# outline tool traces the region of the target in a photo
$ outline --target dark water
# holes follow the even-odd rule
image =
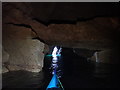
[[[72,51],[67,50],[63,52],[62,55],[60,63],[61,64],[59,69],[61,69],[61,72],[59,73],[61,76],[60,80],[62,83],[64,88],[69,90],[71,88],[120,88],[120,73],[119,64],[113,65],[115,64],[109,64],[97,63],[89,61],[82,57],[80,57],[71,52]],[[16,88],[16,89],[20,88],[25,90],[26,89],[31,89],[31,88],[35,90],[45,90],[45,89],[49,83],[50,79],[51,80],[52,75],[50,72],[52,71],[49,69],[51,62],[51,57],[45,57],[45,62],[44,66],[45,66],[41,72],[37,73],[33,73],[25,71],[19,71],[11,72],[3,74],[3,90],[11,88]]]

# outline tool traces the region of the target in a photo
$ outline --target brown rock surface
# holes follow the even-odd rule
[[[30,3],[27,4],[23,3],[17,4],[14,3],[6,5],[7,6],[3,8],[3,24],[8,23],[16,25],[23,25],[26,27],[30,27],[36,33],[38,37],[48,44],[53,45],[61,45],[65,47],[83,48],[94,49],[99,49],[110,48],[117,44],[116,40],[119,36],[118,35],[120,32],[119,30],[120,26],[119,18],[115,17],[97,17],[89,20],[76,22],[76,24],[50,24],[47,26],[37,21],[31,17],[32,9],[31,10],[30,7],[26,7],[27,5],[29,6]],[[28,9],[30,9],[30,10],[28,14],[26,11],[24,11]],[[20,7],[20,5],[23,5],[23,7]],[[25,7],[25,9],[22,8]]]
[[[11,25],[5,25],[3,33],[3,44],[4,48],[9,55],[9,57],[8,61],[5,62],[5,65],[7,62],[7,67],[10,71],[15,70],[22,70],[20,69],[34,72],[38,72],[41,71],[41,70],[43,66],[43,62],[44,56],[43,52],[44,48],[44,44],[38,40],[32,39],[34,35],[32,31],[31,30],[31,29],[23,27]],[[3,62],[4,64],[4,59]]]
[[[55,4],[48,5],[44,10],[43,8],[45,4],[41,4],[25,3],[3,3],[3,45],[6,51],[9,55],[9,63],[8,68],[12,70],[17,70],[21,69],[35,71],[39,71],[42,69],[43,65],[43,59],[44,55],[43,52],[44,46],[43,42],[49,45],[57,45],[65,47],[76,48],[80,48],[92,50],[103,50],[112,48],[117,47],[119,47],[119,41],[120,35],[119,37],[120,31],[120,18],[118,17],[101,17],[93,16],[99,14],[99,11],[96,10],[94,11],[95,7],[94,5],[92,11],[87,10],[84,14],[82,10],[81,15],[79,12],[79,16],[83,17],[85,15],[85,20],[81,20],[77,21],[77,13],[75,14],[68,10],[68,15],[64,14],[67,12],[62,13],[60,10],[58,13],[53,12],[58,10],[53,6],[51,6]],[[67,18],[67,20],[71,18],[71,20],[76,20],[73,24],[67,23],[61,23],[57,24],[53,23],[46,24],[46,23],[42,21],[48,21],[52,19],[53,18],[57,20],[60,18],[62,20],[66,20],[66,17],[69,16],[69,13],[73,14],[73,17],[71,16]],[[54,16],[59,14],[61,13],[63,15],[59,15],[60,17]],[[46,46],[45,53],[48,52],[47,48]],[[93,11],[94,12],[96,12],[97,13],[93,15]],[[61,8],[59,4],[58,9]],[[64,8],[67,10],[68,6]],[[74,13],[74,9],[69,9],[72,10]],[[51,8],[53,9],[49,9],[49,7]],[[106,12],[105,10],[104,13]],[[64,18],[62,17],[65,16]]]
[[[114,48],[112,49],[108,49],[98,52],[98,58],[99,62],[104,63],[118,64],[119,64],[120,57],[119,54],[119,49],[118,48]],[[94,61],[96,61],[96,59],[95,54],[91,59]]]

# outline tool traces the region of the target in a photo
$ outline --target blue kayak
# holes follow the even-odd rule
[[[46,90],[52,90],[50,89],[59,90],[64,90],[62,85],[56,73],[54,73],[54,74],[49,84],[50,85],[48,85]]]

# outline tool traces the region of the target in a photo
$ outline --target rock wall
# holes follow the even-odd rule
[[[1,77],[2,69],[2,46],[1,42],[2,44],[1,35],[0,38],[0,81],[1,79],[2,75]]]
[[[82,57],[87,58],[85,59],[90,59],[93,55],[95,51],[95,50],[84,49],[78,48],[73,48],[73,52]]]
[[[9,60],[9,55],[5,50],[3,46],[2,48],[2,61],[3,65],[2,66],[2,71],[3,73],[8,72],[9,72],[8,68],[6,66]]]
[[[73,24],[67,23],[66,24],[62,23],[57,24],[53,23],[46,24],[40,20],[39,19],[39,18],[43,18],[44,15],[45,14],[47,16],[43,19],[49,19],[49,15],[47,12],[42,9],[42,7],[39,7],[33,8],[31,3],[3,3],[3,41],[4,51],[8,53],[9,57],[8,61],[4,63],[7,65],[7,69],[12,70],[16,69],[17,70],[21,69],[35,71],[40,71],[43,66],[43,61],[42,61],[44,56],[49,50],[49,48],[45,46],[45,50],[43,51],[44,46],[43,42],[47,43],[49,45],[58,45],[63,47],[74,48],[81,48],[91,50],[102,50],[101,54],[101,58],[101,59],[108,60],[102,57],[106,57],[107,59],[107,54],[106,49],[111,49],[115,47],[119,47],[120,29],[120,18],[118,17],[93,17],[90,19],[75,21]],[[38,11],[42,12],[41,14],[34,9],[38,8]],[[34,14],[34,16],[33,13],[39,13],[39,15]],[[51,15],[53,16],[55,14],[49,14]],[[88,53],[87,51],[83,54]],[[39,4],[38,2],[38,6],[41,6]],[[48,8],[50,7],[46,7],[46,10]],[[42,42],[39,41],[40,39]],[[116,57],[116,54],[115,56],[112,57]],[[43,14],[44,11],[45,13]]]
[[[30,14],[34,11],[36,11],[32,7],[30,3],[4,3],[3,6],[3,20],[4,24],[8,23],[18,25],[23,25],[29,27],[31,27],[34,32],[36,32],[36,33],[40,39],[46,42],[47,44],[52,45],[60,45],[64,47],[75,48],[84,48],[97,50],[100,49],[112,48],[112,47],[116,46],[116,43],[118,43],[117,38],[119,38],[120,30],[120,19],[117,17],[97,17],[90,19],[81,21],[77,21],[73,24],[67,23],[68,24],[61,23],[57,24],[51,23],[47,25],[43,22],[34,16],[34,17]],[[42,17],[41,15],[38,17]],[[46,19],[48,18],[47,16]],[[45,12],[47,12],[46,10]],[[38,11],[37,13],[39,13]],[[38,4],[39,6],[39,3]],[[41,8],[40,9],[41,11]],[[45,14],[46,16],[46,13]]]
[[[120,49],[116,48],[112,48],[114,49],[106,49],[99,52],[97,52],[97,56],[99,64],[100,63],[104,63],[115,64],[119,64],[120,63],[119,58],[120,60],[119,51]],[[96,62],[96,60],[95,53],[91,58],[91,60]]]
[[[3,72],[18,70],[25,70],[33,72],[38,72],[42,70],[43,65],[44,53],[43,54],[44,47],[44,43],[43,43],[40,41],[36,39],[31,39],[35,37],[35,33],[29,28],[28,28],[21,26],[9,25],[9,24],[4,26],[3,35],[3,49],[4,47],[3,52]]]

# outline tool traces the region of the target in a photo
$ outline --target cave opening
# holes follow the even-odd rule
[[[4,2],[2,6],[3,6],[3,14],[2,19],[3,17],[2,44],[2,73],[3,77],[2,81],[3,85],[3,89],[16,88],[24,88],[46,89],[50,82],[53,75],[54,75],[53,68],[58,67],[57,73],[58,77],[62,84],[65,89],[74,88],[119,88],[120,86],[120,55],[119,56],[120,46],[119,40],[120,36],[120,20],[118,12],[120,7],[118,3],[58,3],[31,3],[33,2],[27,3],[28,2],[10,3]],[[57,56],[52,52],[55,46],[61,51]]]
[[[100,61],[99,54],[102,50],[91,50],[80,48],[70,48],[62,47],[61,58],[60,58],[61,60],[59,61],[61,65],[60,70],[61,68],[61,72],[58,74],[62,74],[61,75],[60,79],[62,84],[65,89],[72,88],[99,88],[104,87],[108,88],[113,87],[119,87],[118,81],[120,78],[117,76],[119,76],[119,72],[116,71],[117,68],[119,68],[119,64],[115,64],[105,63],[102,61]],[[50,78],[48,78],[48,80],[45,85],[44,88],[47,87],[47,86],[50,81],[50,80],[52,77],[51,73],[52,73],[49,67],[51,66],[50,63],[52,63],[52,58],[48,57],[45,57],[44,60],[44,66],[43,71],[45,71],[47,73],[48,77],[50,76]],[[94,56],[94,60],[93,58]],[[80,85],[81,83],[81,87]]]
[[[38,73],[33,73],[25,71],[12,71],[8,73],[2,74],[4,75],[3,80],[3,88],[8,88],[12,87],[19,88],[24,87],[29,88],[33,87],[37,88],[41,88],[46,89],[51,79],[53,74],[52,75],[53,68],[51,68],[51,65],[57,62],[58,68],[58,73],[57,73],[62,84],[65,89],[72,88],[99,88],[104,87],[108,88],[115,87],[119,87],[119,80],[120,80],[119,76],[120,74],[118,70],[119,70],[119,63],[115,64],[107,63],[101,60],[102,59],[100,55],[101,52],[104,52],[101,50],[92,50],[81,48],[70,48],[58,46],[57,45],[58,49],[62,48],[60,55],[57,56],[58,58],[59,56],[59,61],[56,61],[56,56],[54,56],[52,57],[52,53],[55,46],[49,46],[49,50],[44,57],[44,59],[42,71],[41,71]],[[26,81],[23,80],[26,79]],[[22,81],[22,85],[21,83]],[[22,77],[19,77],[20,76]]]

